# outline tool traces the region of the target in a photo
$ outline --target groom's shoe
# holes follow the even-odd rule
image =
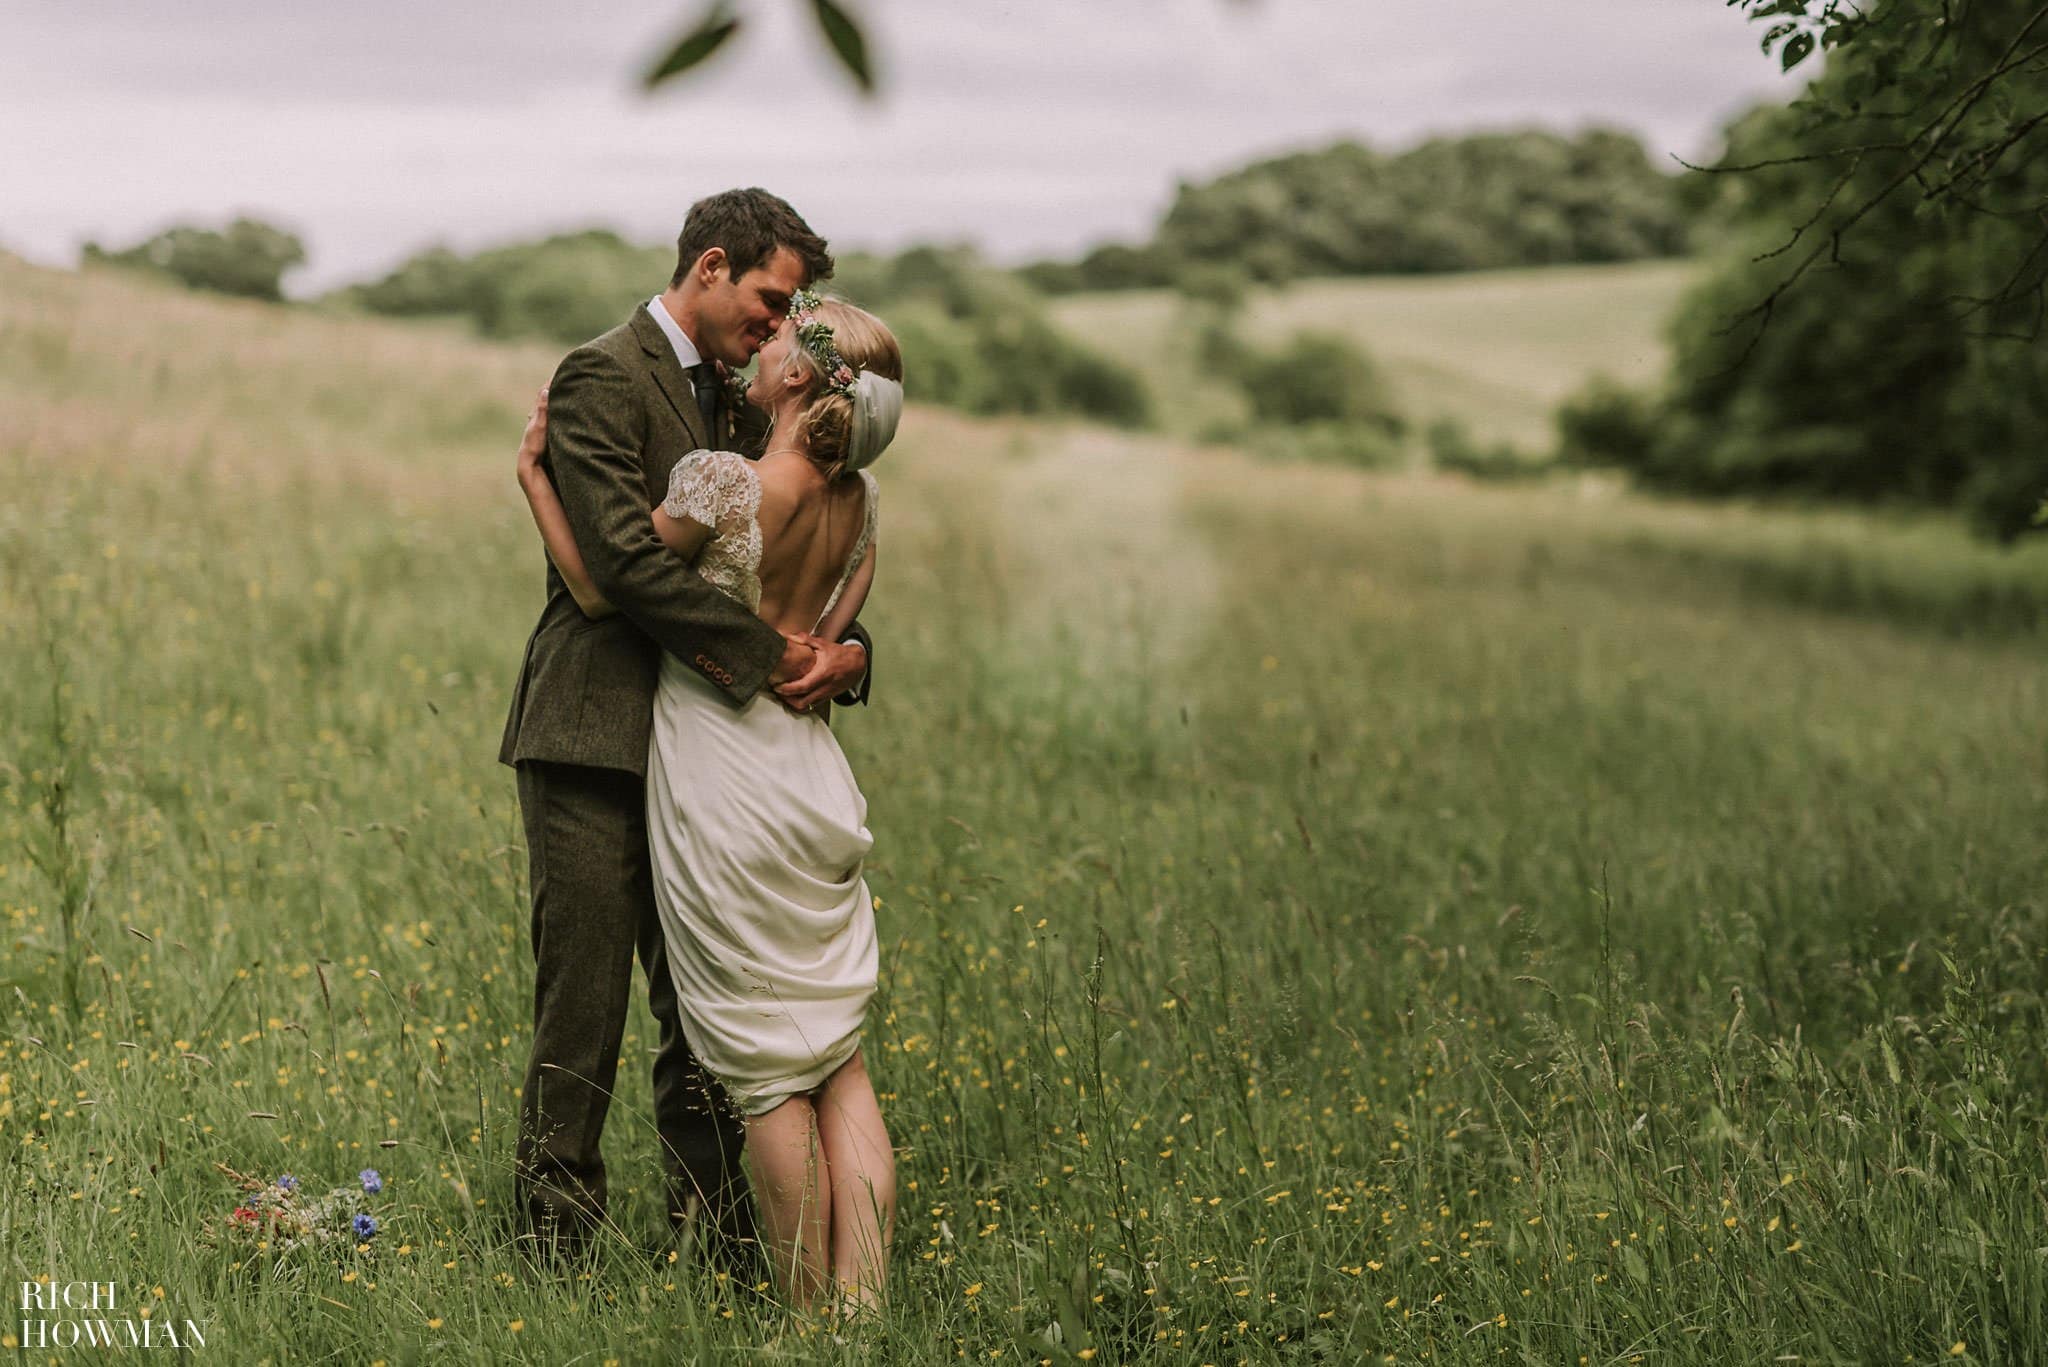
[[[725,1199],[716,1214],[696,1193],[680,1194],[672,1181],[668,1215],[670,1247],[677,1249],[680,1259],[695,1259],[714,1273],[722,1273],[740,1285],[750,1287],[768,1277],[767,1262],[758,1239],[751,1199],[743,1186],[736,1185],[722,1193]]]
[[[707,1221],[691,1219],[672,1223],[670,1237],[642,1251],[658,1268],[696,1262],[742,1288],[751,1288],[767,1278],[767,1268],[758,1241],[720,1232]]]

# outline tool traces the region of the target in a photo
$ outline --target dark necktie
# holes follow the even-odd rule
[[[698,404],[703,420],[707,440],[716,440],[716,414],[719,386],[715,363],[707,361],[689,368]]]

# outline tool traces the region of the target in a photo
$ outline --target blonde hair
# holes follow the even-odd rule
[[[822,470],[829,481],[843,474],[852,437],[853,405],[849,395],[822,388],[827,377],[809,348],[799,344],[792,350],[820,390],[798,416],[795,427],[804,440],[811,462]],[[833,345],[856,374],[872,371],[900,384],[903,374],[900,346],[893,334],[879,318],[839,297],[822,298],[815,316],[833,329]]]

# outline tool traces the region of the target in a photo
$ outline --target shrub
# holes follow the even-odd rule
[[[1079,277],[1085,289],[1108,290],[1165,286],[1172,283],[1175,273],[1176,253],[1154,245],[1132,246],[1121,244],[1106,244],[1089,251],[1077,264]]]
[[[1261,449],[1275,457],[1369,469],[1388,469],[1400,466],[1406,459],[1406,447],[1399,434],[1382,425],[1369,422],[1324,420],[1253,434]]]
[[[1244,340],[1242,324],[1236,316],[1207,305],[1191,302],[1182,309],[1182,324],[1194,337],[1196,362],[1203,370],[1231,376],[1243,384],[1251,368],[1258,364],[1253,348]]]
[[[1066,408],[1114,425],[1133,428],[1149,426],[1154,419],[1148,391],[1130,369],[1108,361],[1069,342],[1065,345],[1056,386]]]
[[[1243,273],[1230,267],[1216,264],[1199,264],[1183,268],[1175,282],[1175,289],[1191,304],[1209,307],[1228,318],[1240,313],[1245,302],[1247,289]]]
[[[849,298],[882,314],[896,332],[905,356],[908,395],[975,413],[1071,414],[1125,426],[1143,426],[1152,419],[1149,397],[1141,381],[1130,370],[1071,340],[1050,321],[1040,295],[1017,277],[987,267],[970,248],[915,247],[888,262],[859,260],[851,280],[834,281]]]
[[[1569,465],[1616,466],[1639,472],[1648,468],[1658,438],[1659,416],[1655,401],[1645,393],[1627,388],[1605,376],[1596,376],[1562,402],[1555,415],[1558,438],[1558,460]]]
[[[408,259],[383,280],[357,286],[345,292],[347,299],[368,311],[395,316],[458,315],[472,310],[479,288],[471,262],[438,245]]]
[[[477,285],[473,315],[484,334],[496,337],[545,337],[564,342],[579,342],[601,334],[623,321],[638,303],[661,290],[673,265],[673,250],[636,247],[608,231],[599,230],[555,237],[536,244],[522,244],[486,252],[477,257],[472,271]]]
[[[109,251],[94,243],[86,243],[82,253],[86,262],[142,269],[165,275],[191,288],[238,296],[275,301],[282,298],[281,279],[287,271],[306,262],[306,253],[300,239],[285,230],[254,219],[237,218],[222,232],[190,226],[176,226],[123,251]]]
[[[1055,295],[1079,292],[1087,288],[1087,283],[1078,263],[1055,261],[1038,261],[1017,268],[1017,274],[1031,286],[1048,295]]]
[[[1355,343],[1343,336],[1317,332],[1300,332],[1278,351],[1268,352],[1243,345],[1236,371],[1258,419],[1292,425],[1327,422],[1380,428],[1388,436],[1399,436],[1406,427],[1374,363]]]
[[[1487,481],[1505,481],[1530,478],[1546,471],[1544,463],[1525,455],[1508,442],[1480,443],[1464,424],[1455,418],[1442,418],[1432,423],[1425,431],[1425,441],[1433,468]]]
[[[397,316],[456,315],[469,317],[483,335],[502,338],[534,337],[567,343],[581,342],[605,332],[629,316],[635,304],[659,291],[673,267],[672,249],[637,246],[601,228],[489,249],[465,259],[438,245],[413,256],[385,278],[340,291],[340,299],[369,311]]]
[[[888,310],[888,321],[898,340],[904,359],[906,396],[913,400],[938,404],[971,412],[992,412],[997,399],[990,391],[990,373],[979,356],[971,330],[926,304],[907,304]]]

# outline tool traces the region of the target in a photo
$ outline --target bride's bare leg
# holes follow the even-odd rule
[[[879,1304],[886,1286],[888,1251],[892,1240],[896,1202],[895,1159],[862,1054],[858,1051],[823,1083],[816,1107],[818,1129],[827,1164],[831,1211],[830,1267],[836,1298],[857,1306]]]
[[[831,1191],[824,1179],[824,1158],[816,1113],[809,1097],[798,1095],[759,1115],[746,1117],[746,1154],[752,1169],[752,1183],[761,1213],[761,1231],[775,1284],[789,1306],[811,1308],[819,1304],[830,1268]]]

